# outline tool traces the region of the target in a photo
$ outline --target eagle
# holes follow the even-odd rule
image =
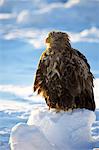
[[[38,66],[36,73],[33,88],[35,93],[36,90],[38,94],[42,95],[45,99],[46,103],[49,107],[50,110],[50,108],[54,108],[59,111],[61,110],[66,111],[70,109],[78,109],[76,108],[84,109],[82,108],[88,109],[94,111],[95,109],[95,105],[93,87],[93,81],[94,77],[90,70],[90,66],[85,56],[79,51],[71,47],[71,46],[68,34],[64,32],[54,31],[53,31],[49,33],[47,38],[46,39],[46,43],[47,47],[45,51],[42,53]]]

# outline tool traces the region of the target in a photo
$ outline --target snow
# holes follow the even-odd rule
[[[29,150],[39,150],[39,144],[37,143],[42,143],[42,147],[40,144],[40,150],[44,150],[44,147],[49,150],[55,150],[59,150],[63,148],[63,150],[68,148],[68,150],[78,150],[84,147],[84,149],[82,150],[92,150],[92,148],[99,147],[99,93],[99,80],[98,78],[94,80],[94,90],[96,106],[96,110],[95,113],[87,110],[75,110],[72,112],[63,112],[57,113],[53,110],[48,111],[48,108],[45,108],[45,102],[43,98],[39,96],[36,95],[36,93],[32,94],[32,85],[28,86],[8,85],[0,85],[0,92],[5,95],[3,99],[4,99],[4,101],[0,100],[0,121],[1,119],[0,124],[1,122],[0,128],[2,128],[2,124],[5,126],[10,126],[11,129],[13,126],[12,133],[9,129],[5,128],[0,130],[0,135],[5,137],[5,141],[10,137],[8,137],[8,133],[10,134],[11,132],[10,141],[12,149],[13,150],[28,150],[27,146],[28,148],[29,146]],[[9,100],[6,99],[8,94],[6,93],[8,93],[16,97],[18,97],[17,101]],[[0,144],[1,149],[0,150],[9,150],[8,145],[6,143],[3,145]],[[27,121],[28,120],[28,123],[23,123]],[[31,111],[31,115],[29,117],[29,115]],[[95,118],[95,114],[96,116],[96,121]],[[3,132],[4,130],[4,134],[2,134]]]
[[[44,107],[40,107],[38,108],[34,108],[29,118],[27,123],[20,123],[13,127],[12,130],[11,134],[10,139],[11,150],[59,150],[66,150],[64,149],[73,150],[90,150],[94,148],[95,148],[95,139],[92,138],[91,133],[91,127],[92,125],[95,121],[96,117],[95,116],[95,112],[84,109],[79,109],[71,111],[66,112],[60,111],[62,112],[56,112],[53,108],[52,110],[48,110],[48,108]]]

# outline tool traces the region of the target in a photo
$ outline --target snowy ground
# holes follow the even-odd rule
[[[94,147],[99,147],[99,101],[99,79],[97,79],[94,81],[95,89],[94,87],[96,105],[97,107],[95,112],[96,118],[95,122],[94,120],[95,118],[94,113],[86,111],[82,113],[79,110],[77,118],[75,116],[76,112],[75,110],[72,116],[70,115],[73,113],[67,113],[65,114],[61,113],[60,115],[56,114],[56,120],[55,117],[55,113],[53,112],[47,111],[45,107],[44,99],[38,96],[34,95],[32,95],[32,86],[21,87],[17,86],[4,86],[0,87],[0,92],[5,92],[5,93],[9,91],[10,94],[16,95],[22,100],[18,101],[16,98],[13,102],[12,100],[6,101],[6,100],[1,103],[0,104],[0,136],[1,140],[0,145],[0,150],[8,150],[10,149],[8,144],[9,138],[9,136],[11,132],[11,129],[12,127],[13,129],[16,137],[16,140],[13,141],[15,141],[21,138],[21,136],[15,131],[19,130],[19,132],[22,132],[22,138],[24,134],[28,135],[28,139],[29,137],[31,139],[32,133],[31,135],[29,134],[32,129],[33,131],[33,136],[32,138],[34,138],[36,133],[37,133],[36,137],[40,134],[40,138],[41,137],[45,135],[41,135],[46,133],[39,133],[39,129],[41,129],[38,127],[39,123],[37,122],[42,122],[46,126],[45,122],[48,123],[49,121],[49,127],[50,129],[50,125],[53,124],[53,121],[56,122],[56,127],[61,130],[59,123],[60,121],[57,122],[58,118],[58,116],[61,120],[64,115],[67,119],[64,119],[62,124],[64,125],[65,122],[67,125],[66,128],[67,129],[68,124],[70,127],[70,122],[72,126],[72,124],[78,128],[80,127],[82,130],[82,122],[86,124],[86,125],[90,125],[87,129],[86,133],[84,128],[83,131],[84,135],[82,134],[80,134],[80,136],[85,136],[87,138],[85,143],[89,145],[86,146],[90,147],[91,146],[91,150]],[[91,129],[91,133],[92,139],[95,139],[96,143],[94,142],[92,145],[92,141],[89,140],[92,140],[88,137],[86,136],[90,134],[90,127]],[[72,120],[67,123],[66,122],[67,122],[68,117],[72,118],[70,119]],[[78,119],[79,124],[77,123],[76,123],[75,119]],[[13,128],[17,123],[18,124],[19,124],[16,128]],[[82,117],[80,119],[80,115],[82,115],[83,116],[83,120]],[[45,140],[43,139],[45,143],[46,145],[46,137]],[[71,134],[72,132],[69,133],[69,130],[67,134]],[[89,144],[88,139],[91,143],[91,145]],[[91,127],[91,123],[94,122],[92,125],[92,127]],[[35,130],[34,128],[34,125],[32,124],[35,124]],[[77,131],[77,136],[79,135],[78,132]],[[35,118],[36,117],[37,118],[38,116],[38,120],[36,119]],[[84,118],[84,116],[87,112],[87,116],[86,114]],[[33,120],[33,116],[34,117],[35,120]],[[73,116],[74,118],[74,123],[73,121]],[[27,121],[28,119],[28,123],[27,125]],[[34,129],[36,132],[34,133]],[[23,140],[27,140],[25,139],[23,138]],[[30,144],[30,142],[28,141],[29,143],[27,144]],[[64,130],[60,131],[63,132],[63,131]],[[65,136],[64,133],[63,136]],[[88,122],[86,121],[89,120]],[[81,142],[80,145],[82,144]],[[46,117],[45,115],[46,113]],[[19,128],[20,126],[20,130]]]
[[[91,137],[91,127],[92,125],[95,121],[95,116],[94,112],[86,110],[79,110],[79,109],[69,112],[65,112],[56,113],[55,110],[50,110],[50,111],[46,108],[40,107],[42,108],[37,108],[33,110],[29,119],[27,123],[21,123],[16,125],[12,130],[11,137],[10,136],[11,149],[14,150],[62,150],[68,149],[69,150],[90,150],[94,148],[99,146],[99,141],[96,140]]]

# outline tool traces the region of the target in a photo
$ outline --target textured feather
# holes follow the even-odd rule
[[[86,57],[77,50],[73,49],[70,44],[69,41],[68,35],[66,33],[58,32],[51,32],[49,35],[49,39],[47,38],[48,43],[50,44],[49,46],[42,55],[40,60],[36,74],[34,85],[34,91],[38,90],[38,94],[42,94],[45,98],[46,102],[49,107],[58,109],[67,110],[70,108],[72,109],[77,108],[84,108],[95,111],[95,106],[93,90],[93,76],[91,72],[90,71],[90,67],[87,61]]]

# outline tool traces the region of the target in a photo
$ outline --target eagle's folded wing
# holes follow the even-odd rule
[[[35,79],[33,88],[34,92],[37,91],[38,91],[38,93],[39,95],[42,91],[43,93],[43,91],[46,87],[45,81],[46,83],[46,77],[47,63],[48,60],[46,60],[47,56],[46,57],[46,53],[43,53],[40,59],[39,65],[38,66],[38,70],[37,68]]]

